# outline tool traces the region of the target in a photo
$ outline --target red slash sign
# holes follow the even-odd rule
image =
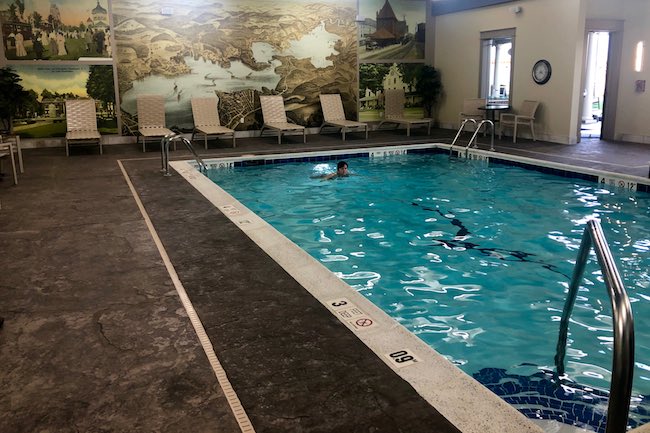
[[[360,318],[355,321],[355,324],[360,327],[367,327],[372,325],[373,323],[373,321],[371,319],[367,318]]]

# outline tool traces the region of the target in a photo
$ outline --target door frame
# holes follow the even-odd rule
[[[587,19],[585,29],[583,64],[581,82],[581,88],[579,106],[579,112],[577,130],[577,142],[581,142],[582,104],[583,92],[585,87],[587,63],[589,32],[609,32],[609,37],[608,55],[605,85],[605,92],[603,100],[601,139],[611,141],[615,140],[615,130],[618,93],[620,78],[621,55],[622,55],[624,21],[611,19]]]

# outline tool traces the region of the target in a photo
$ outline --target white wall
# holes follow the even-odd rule
[[[579,108],[581,70],[585,29],[586,0],[524,0],[517,2],[436,17],[434,38],[435,50],[434,66],[440,69],[446,96],[440,111],[439,119],[443,127],[457,127],[458,115],[464,98],[478,97],[480,49],[480,32],[508,28],[516,28],[514,68],[514,81],[512,91],[513,105],[515,109],[526,99],[537,100],[541,102],[536,131],[540,139],[562,143],[575,143],[577,139],[577,127]],[[550,82],[540,86],[534,83],[531,74],[533,64],[540,59],[546,59],[551,63],[553,72]],[[521,6],[522,12],[515,15],[511,10],[511,6]]]

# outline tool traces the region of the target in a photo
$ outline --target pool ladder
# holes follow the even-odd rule
[[[490,151],[495,151],[494,146],[494,125],[493,121],[489,120],[483,120],[478,123],[475,119],[467,118],[462,121],[457,133],[450,146],[449,155],[452,156],[452,150],[454,145],[457,141],[460,135],[464,129],[466,124],[472,122],[475,126],[475,130],[471,138],[467,144],[465,148],[465,156],[467,156],[470,146],[474,143],[473,147],[477,148],[476,138],[479,132],[484,125],[491,125],[490,133],[491,133]]]
[[[179,132],[175,131],[174,132],[163,137],[161,141],[161,156],[162,168],[161,170],[165,176],[171,176],[169,169],[169,146],[172,141],[180,140],[190,152],[193,156],[196,162],[199,167],[199,171],[203,172],[207,172],[207,166],[195,150],[191,142]]]
[[[562,316],[555,358],[558,379],[565,374],[564,363],[569,322],[587,260],[592,246],[594,249],[605,280],[613,311],[614,345],[613,352],[612,373],[607,415],[606,433],[622,433],[626,432],[632,387],[634,363],[634,323],[630,303],[628,297],[599,222],[595,220],[589,220],[584,231],[573,274]]]

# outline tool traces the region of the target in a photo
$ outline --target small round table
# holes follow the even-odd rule
[[[499,121],[496,117],[496,113],[502,111],[510,109],[510,106],[507,104],[500,104],[494,103],[496,104],[487,104],[483,107],[479,107],[480,110],[486,111],[486,119],[491,121],[494,123]]]

